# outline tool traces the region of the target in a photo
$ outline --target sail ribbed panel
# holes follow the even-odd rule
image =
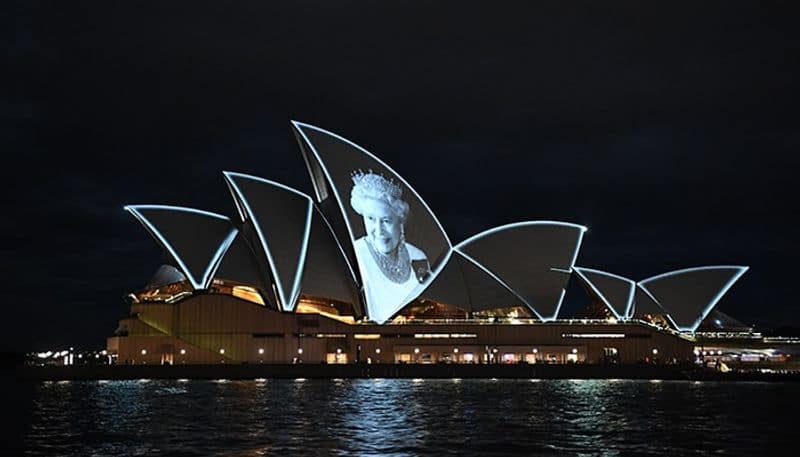
[[[468,312],[513,307],[526,306],[523,300],[482,266],[466,258],[458,252],[454,252],[443,270],[426,290],[420,296],[424,298],[458,307]]]
[[[556,319],[586,228],[576,224],[548,221],[529,221],[495,228],[472,237],[453,248],[484,267],[506,285],[514,291],[537,316],[543,320],[552,320]]]
[[[250,245],[241,232],[240,232],[224,256],[220,266],[215,275],[216,278],[230,282],[249,286],[258,289],[262,298],[269,297],[272,289],[271,284],[265,272],[268,267],[264,264],[261,264]],[[277,307],[275,303],[271,303],[271,305]],[[270,300],[265,300],[265,302],[270,302]]]
[[[428,206],[406,181],[386,164],[365,149],[335,134],[307,124],[292,122],[313,183],[317,200],[355,274],[363,295],[368,317],[375,322],[383,323],[418,296],[442,270],[451,254],[452,247],[442,227]]]
[[[707,266],[673,271],[640,281],[639,285],[651,295],[664,309],[679,331],[694,332],[704,319],[714,308],[718,302],[731,286],[747,271],[748,267],[740,266]]]
[[[151,289],[179,282],[186,280],[186,276],[173,266],[164,264],[166,265],[161,265],[148,282],[144,289]]]
[[[358,291],[354,281],[353,274],[345,260],[343,252],[335,239],[329,226],[320,212],[315,210],[312,222],[312,226],[302,285],[302,294],[317,297],[325,297],[347,303],[353,303],[357,318],[364,314],[356,304],[358,303]]]
[[[293,311],[299,297],[314,208],[310,197],[298,191],[278,183],[254,176],[231,172],[224,172],[245,224],[252,225],[267,263],[270,267],[279,302],[283,311]]]
[[[657,300],[638,284],[634,295],[633,316],[639,319],[644,319],[648,316],[657,316],[661,315],[666,317],[668,313],[666,311],[658,302]]]
[[[597,296],[600,300],[617,319],[627,319],[629,314],[632,310],[633,301],[636,288],[636,281],[606,272],[582,267],[575,267],[574,270],[578,278],[584,283],[587,288]]]
[[[215,272],[219,266],[222,258],[237,235],[238,231],[227,217],[217,214],[189,208],[158,205],[134,205],[125,207],[148,231],[174,261],[177,267],[189,281],[194,290],[209,288]]]

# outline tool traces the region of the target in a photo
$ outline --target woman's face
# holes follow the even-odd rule
[[[366,235],[374,248],[379,252],[387,254],[395,250],[401,238],[402,224],[400,219],[386,202],[370,198],[366,198],[363,203],[362,210]]]

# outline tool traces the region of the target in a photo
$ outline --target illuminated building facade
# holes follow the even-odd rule
[[[293,127],[315,191],[312,196],[260,177],[231,172],[223,173],[237,211],[233,217],[187,208],[158,205],[135,205],[126,207],[162,248],[170,264],[163,265],[145,288],[129,295],[131,311],[106,344],[119,363],[352,363],[633,363],[642,361],[681,362],[694,358],[694,333],[715,308],[717,302],[748,268],[736,266],[711,266],[671,272],[638,282],[599,270],[575,266],[586,228],[575,224],[551,221],[527,221],[493,228],[453,245],[431,209],[405,180],[374,155],[342,137],[310,125],[294,122]],[[593,300],[582,319],[566,319],[561,310],[567,283],[574,276]]]

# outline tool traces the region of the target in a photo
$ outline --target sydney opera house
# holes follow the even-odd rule
[[[303,363],[634,363],[642,361],[681,362],[695,359],[696,331],[732,320],[714,307],[748,268],[740,266],[707,266],[674,271],[636,281],[577,262],[587,228],[570,222],[524,221],[497,227],[453,244],[432,210],[403,177],[367,150],[333,133],[295,121],[292,125],[313,186],[313,196],[263,178],[234,172],[223,172],[236,212],[226,216],[197,209],[158,205],[133,205],[125,207],[161,247],[165,260],[145,287],[128,295],[130,310],[106,345],[120,364]],[[583,311],[566,316],[561,307],[569,280],[581,283],[589,298]]]

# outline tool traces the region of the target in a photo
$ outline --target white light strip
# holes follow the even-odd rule
[[[688,268],[665,273],[643,280],[639,282],[640,287],[653,297],[652,293],[647,289],[646,284],[650,282],[672,276],[700,271],[713,270],[737,270],[706,306],[696,321],[691,325],[687,327],[675,326],[679,331],[686,332],[695,332],[702,322],[713,309],[717,303],[727,291],[745,272],[749,270],[748,266],[728,265],[720,265],[718,266],[708,266]],[[674,322],[668,312],[667,315],[674,324]]]
[[[678,326],[671,316],[670,316],[668,312],[660,303],[650,292],[650,291],[643,287],[641,283],[637,283],[637,288],[642,291],[660,308],[667,320],[671,323],[673,327],[677,329]]]
[[[613,306],[610,302],[604,295],[588,278],[581,270],[581,268],[575,267],[574,271],[581,281],[591,289],[595,294],[603,302],[607,309],[613,313],[616,319],[621,320],[622,318],[619,313],[615,310]]]
[[[557,317],[561,307],[566,293],[566,289],[562,288],[561,291],[560,295],[554,314],[550,317],[545,320],[546,322],[548,321],[552,321],[557,320]]]
[[[607,333],[608,334],[598,333],[565,333],[561,334],[562,338],[569,338],[592,339],[620,338],[625,338],[626,336],[625,334]]]
[[[455,248],[461,248],[479,239],[498,232],[511,229],[522,226],[539,225],[546,225],[565,226],[580,229],[581,234],[589,229],[584,226],[572,223],[556,221],[542,220],[536,221],[525,221],[507,224],[489,229],[483,232],[481,232],[457,244]]]
[[[197,279],[171,244],[158,229],[139,210],[152,210],[190,213],[221,220],[231,223],[227,217],[217,214],[191,208],[162,205],[128,205],[123,208],[133,215],[156,239],[171,255],[192,286],[195,291],[208,288],[225,252],[228,250],[239,230],[232,226],[229,232],[218,247],[207,266],[202,278],[198,281]]]
[[[427,204],[402,176],[377,157],[362,147],[343,137],[315,126],[295,121],[290,121],[296,130],[304,140],[306,144],[315,157],[319,166],[326,178],[340,210],[352,245],[354,246],[355,240],[354,233],[336,185],[316,148],[304,132],[304,128],[317,131],[335,138],[355,148],[378,163],[402,182],[424,207],[437,225],[445,240],[447,249],[444,258],[437,268],[431,272],[430,282],[434,281],[446,264],[452,254],[452,245],[446,232],[434,213]],[[398,307],[388,314],[386,319],[378,323],[383,323],[420,295],[412,297],[407,297]],[[362,287],[364,278],[362,260],[355,256],[359,266]],[[367,302],[367,312],[369,316],[370,303]],[[420,294],[425,290],[421,289]]]
[[[251,220],[265,253],[275,280],[282,311],[292,311],[295,307],[300,292],[300,288],[310,234],[313,211],[313,202],[309,196],[288,186],[262,178],[245,174],[225,171],[223,173],[245,210],[247,218]],[[278,188],[292,193],[306,200],[308,205],[303,240],[292,286],[293,286],[291,293],[287,295],[270,249],[269,250],[267,238],[263,232],[259,220],[246,197],[236,182],[236,178],[247,179]]]

